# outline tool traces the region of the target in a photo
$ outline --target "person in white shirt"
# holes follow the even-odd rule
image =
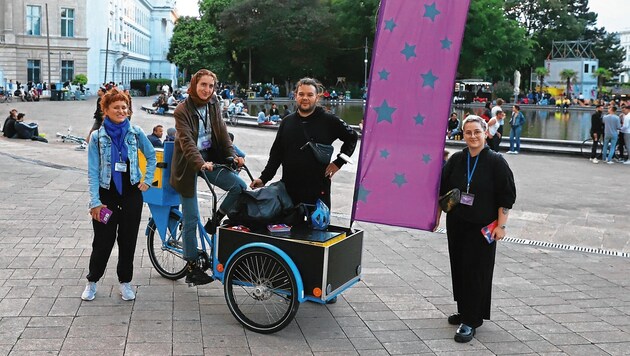
[[[169,106],[177,106],[179,103],[175,98],[173,95],[170,95],[167,100],[168,107]]]
[[[624,145],[626,149],[629,159],[624,162],[624,164],[630,164],[630,106],[627,105],[622,108],[621,122],[622,124],[620,131],[620,135],[622,135],[624,140]],[[624,157],[620,157],[621,160]],[[621,152],[621,147],[620,150]]]

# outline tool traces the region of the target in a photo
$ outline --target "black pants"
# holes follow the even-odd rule
[[[619,132],[617,144],[619,152],[619,159],[623,159],[624,157],[624,151],[625,143],[624,134]],[[629,156],[630,158],[630,152],[628,152]]]
[[[92,219],[94,234],[87,279],[91,282],[98,282],[104,273],[114,244],[117,241],[119,253],[117,268],[118,280],[122,283],[131,281],[133,277],[133,261],[142,212],[143,198],[140,190],[135,186],[129,185],[129,175],[123,175],[124,184],[122,196],[118,194],[112,181],[109,191],[100,187],[99,192],[102,203],[108,207],[113,213],[107,225]]]
[[[597,150],[598,142],[600,142],[602,139],[603,134],[601,133],[596,133],[597,135],[597,141],[595,138],[595,133],[591,133],[591,137],[593,142],[592,147],[591,155],[590,157],[591,159],[596,158],[597,154]]]

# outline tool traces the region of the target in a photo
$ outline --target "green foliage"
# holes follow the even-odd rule
[[[77,85],[81,84],[86,85],[88,81],[88,79],[86,75],[84,74],[76,74],[72,82],[73,85]]]
[[[602,87],[606,81],[612,78],[613,74],[611,71],[605,68],[600,67],[593,73],[593,77],[597,78],[598,96],[599,98],[601,95],[602,91]]]
[[[535,73],[539,80],[540,84],[540,91],[543,91],[544,85],[544,78],[550,74],[549,70],[545,67],[538,67],[535,69]]]
[[[499,81],[494,85],[493,92],[495,98],[501,98],[505,100],[507,102],[511,102],[513,98],[514,88],[514,87],[511,83],[504,81]]]
[[[514,70],[529,62],[531,50],[531,41],[527,39],[525,30],[519,26],[517,21],[504,17],[503,0],[471,0],[460,57],[458,72],[458,76],[462,78],[485,78],[495,80],[510,77]]]
[[[157,94],[157,87],[159,84],[160,88],[165,84],[172,86],[172,82],[170,79],[158,78],[154,78],[150,79],[136,79],[130,81],[130,89],[139,91],[143,93],[147,96]],[[148,82],[150,86],[150,90],[148,94],[145,93],[146,89],[146,85]]]
[[[571,82],[575,80],[577,77],[577,72],[573,70],[569,69],[565,69],[560,72],[560,77],[562,80],[566,80],[566,84],[565,95],[570,95],[570,90]]]

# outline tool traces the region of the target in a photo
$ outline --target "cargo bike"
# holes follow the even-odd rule
[[[331,225],[325,231],[313,230],[306,226],[295,226],[287,232],[274,232],[251,229],[241,226],[221,225],[214,234],[205,233],[201,219],[198,223],[199,264],[205,270],[210,270],[212,278],[223,283],[226,302],[232,315],[247,329],[260,333],[274,333],[286,327],[293,319],[301,303],[307,301],[324,304],[361,280],[361,270],[363,231],[354,229]],[[157,149],[157,167],[152,188],[142,194],[152,213],[146,229],[148,255],[152,264],[160,275],[167,279],[178,280],[186,275],[186,262],[183,258],[182,227],[182,216],[178,194],[169,183],[173,142],[165,142],[164,149]],[[212,195],[212,214],[217,210],[217,193],[206,177],[202,174]],[[222,165],[215,165],[215,169],[232,169]]]

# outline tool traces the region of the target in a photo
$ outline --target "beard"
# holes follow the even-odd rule
[[[302,114],[309,114],[313,112],[316,106],[316,104],[310,104],[305,108],[304,108],[301,103],[297,108],[298,112]]]

